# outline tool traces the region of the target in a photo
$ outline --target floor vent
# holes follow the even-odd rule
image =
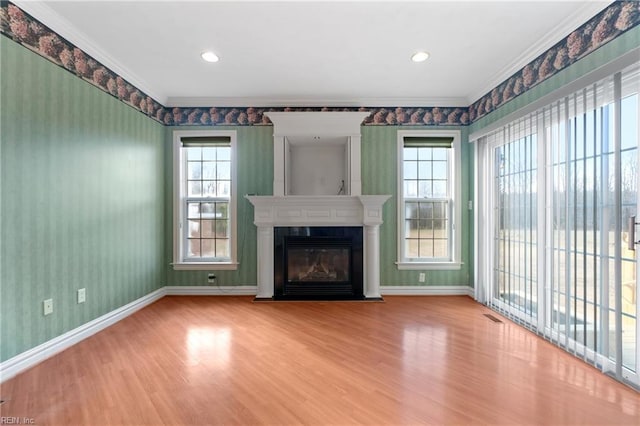
[[[502,321],[498,318],[490,314],[484,314],[484,316],[488,318],[492,321],[498,323],[502,323]]]

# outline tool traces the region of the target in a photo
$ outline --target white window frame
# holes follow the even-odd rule
[[[456,130],[402,130],[397,132],[397,156],[398,160],[397,191],[397,260],[396,265],[399,270],[458,270],[462,268],[461,245],[462,193],[461,188],[461,132]],[[451,259],[447,260],[437,259],[430,260],[426,258],[418,259],[410,259],[406,257],[404,239],[405,213],[405,202],[403,182],[404,173],[403,169],[404,161],[404,139],[408,137],[447,138],[452,138],[449,174],[451,194],[450,212],[449,241],[451,245]]]
[[[551,292],[554,285],[560,286],[568,296],[562,304],[571,303],[575,293],[570,288],[572,281],[565,276],[572,268],[568,267],[563,271],[564,281],[553,282],[554,254],[552,221],[554,217],[553,165],[551,139],[554,133],[569,134],[566,129],[577,116],[595,111],[598,115],[603,105],[619,110],[622,99],[638,91],[637,49],[633,58],[622,58],[609,64],[470,135],[469,139],[476,144],[476,263],[475,284],[477,300],[505,313],[531,328],[534,332],[620,381],[626,381],[636,386],[640,383],[639,367],[640,363],[640,327],[636,326],[636,367],[635,372],[623,365],[622,352],[622,337],[607,339],[608,345],[616,345],[615,350],[604,355],[563,331],[564,323],[554,329],[550,316],[555,306]],[[493,273],[497,253],[492,240],[496,228],[495,207],[496,202],[495,189],[491,182],[495,171],[494,149],[509,142],[515,138],[506,139],[502,129],[517,123],[530,114],[536,114],[535,122],[538,145],[537,184],[538,193],[537,268],[538,291],[537,318],[533,319],[495,297],[494,290],[497,283]],[[601,247],[611,247],[600,254],[598,275],[601,281],[597,301],[600,327],[599,334],[606,334],[614,311],[615,321],[622,321],[621,300],[621,262],[623,241],[622,234],[626,224],[615,218],[617,229],[613,238],[598,239],[597,244]],[[614,154],[597,154],[603,156],[620,156],[620,146],[613,139],[620,136],[622,125],[618,113],[613,112],[609,126],[613,127],[610,141]],[[621,200],[610,200],[610,216],[620,217]],[[568,253],[575,251],[582,255],[575,244],[566,244],[561,249]],[[576,162],[573,152],[560,162],[566,164]],[[640,318],[640,305],[636,305],[636,318]],[[561,130],[549,130],[561,124],[566,127]],[[609,296],[612,292],[617,294],[613,304]],[[632,72],[625,67],[635,66]],[[602,210],[597,215],[602,218]]]
[[[173,270],[237,270],[239,264],[237,254],[237,132],[224,130],[173,131],[173,264]],[[229,202],[230,237],[230,261],[213,261],[203,262],[185,261],[186,240],[183,234],[183,230],[186,226],[186,209],[184,205],[186,201],[186,186],[184,182],[186,178],[186,170],[182,146],[182,138],[189,137],[229,137],[231,150],[231,194]]]

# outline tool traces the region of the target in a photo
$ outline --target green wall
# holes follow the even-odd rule
[[[182,286],[207,285],[207,276],[210,271],[215,271],[217,286],[255,286],[257,282],[257,265],[256,228],[253,222],[254,214],[253,207],[244,196],[245,194],[271,195],[273,187],[273,126],[199,126],[191,128],[187,126],[178,127],[167,127],[165,138],[166,167],[165,182],[165,195],[166,199],[165,214],[167,218],[165,229],[165,268],[167,272],[167,285]],[[237,189],[239,196],[237,200],[238,220],[237,226],[238,258],[240,265],[236,271],[217,271],[213,268],[209,271],[175,271],[171,265],[173,248],[173,170],[172,147],[174,130],[190,130],[235,130],[237,134],[237,151],[238,159]]]
[[[163,126],[9,39],[0,36],[0,174],[1,178],[0,325],[0,362],[114,310],[163,286],[165,282],[163,262],[164,232],[164,171]],[[44,317],[42,301],[50,297],[54,303],[54,313]],[[83,304],[76,304],[76,290],[86,287],[87,301]]]
[[[397,171],[398,158],[397,151],[397,130],[421,130],[430,129],[429,126],[362,126],[362,193],[368,195],[392,194],[392,197],[385,203],[383,214],[384,222],[380,229],[380,281],[382,286],[435,286],[472,285],[473,259],[472,253],[473,243],[473,222],[471,212],[466,208],[468,200],[473,200],[473,148],[468,142],[467,127],[452,127],[440,126],[430,128],[439,130],[461,130],[462,166],[461,174],[462,184],[462,226],[460,230],[462,234],[462,269],[453,271],[413,270],[399,270],[395,264],[397,260]],[[419,283],[418,276],[421,271],[426,274],[426,283]]]
[[[172,258],[172,132],[178,127],[165,127],[9,39],[0,38],[0,362],[51,339],[167,285],[206,285],[207,271],[174,271],[170,265]],[[272,194],[273,168],[272,126],[218,126],[214,128],[238,130],[239,175],[238,180],[238,235],[240,268],[236,271],[216,271],[220,286],[256,285],[256,227],[252,224],[253,208],[242,196],[248,193],[264,195]],[[392,194],[384,209],[385,222],[381,227],[381,285],[418,285],[418,271],[399,271],[396,266],[396,155],[396,126],[363,126],[362,131],[362,181],[364,194]],[[469,132],[474,132],[640,45],[640,27],[636,27],[519,97],[467,127],[458,127],[462,133],[462,204],[473,198],[473,146],[467,143]],[[463,266],[460,271],[427,271],[426,285],[473,285],[473,213],[462,206]],[[45,317],[42,313],[42,300],[54,299],[54,314]],[[87,303],[76,304],[76,289],[87,288]]]
[[[394,126],[362,126],[362,190],[365,195],[392,194],[384,208],[384,223],[381,227],[381,285],[471,285],[472,281],[470,275],[473,270],[472,248],[473,224],[471,213],[466,207],[466,201],[472,199],[473,173],[472,145],[468,144],[467,129],[463,127],[436,127],[440,129],[457,129],[462,131],[462,195],[463,199],[462,226],[463,245],[462,252],[463,268],[458,271],[399,271],[395,264],[397,255],[397,130],[422,129],[426,127]],[[243,195],[248,193],[263,195],[272,195],[273,177],[273,128],[269,126],[246,127],[241,126],[207,127],[197,126],[194,130],[212,129],[217,130],[236,130],[238,134],[238,194],[238,233],[240,266],[237,271],[216,271],[218,285],[223,286],[255,285],[257,273],[256,246],[256,228],[253,224],[253,208]],[[165,229],[166,243],[167,285],[206,285],[208,271],[176,271],[169,265],[172,259],[172,171],[165,175],[167,191],[165,195],[168,200],[165,213],[168,219]],[[185,130],[189,127],[168,127],[165,140],[167,157],[167,170],[172,170],[171,157],[173,130]],[[426,272],[426,283],[418,283],[418,272]]]

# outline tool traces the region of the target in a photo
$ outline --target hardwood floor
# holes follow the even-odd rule
[[[507,320],[497,324],[483,315],[493,312],[466,297],[386,297],[384,303],[340,302],[273,302],[253,303],[249,297],[173,297],[165,298],[1,385],[0,416],[30,417],[38,424],[90,425],[235,424],[333,424],[460,424],[601,425],[640,424],[640,395]]]

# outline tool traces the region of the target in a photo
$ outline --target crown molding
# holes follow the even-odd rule
[[[115,59],[105,51],[93,40],[48,6],[44,0],[12,0],[13,3],[80,49],[140,90],[164,106],[167,98],[149,86],[144,79],[139,77],[120,62]]]
[[[240,97],[169,97],[164,105],[168,107],[209,107],[213,106],[228,107],[351,107],[459,107],[465,108],[469,105],[465,97],[438,97],[416,98],[354,98],[350,99],[340,98],[294,98]]]
[[[164,95],[152,88],[145,80],[134,73],[127,67],[103,50],[97,43],[50,7],[45,0],[11,0],[19,7],[47,26],[137,88],[164,106],[175,107],[304,107],[455,107],[466,108],[499,85],[534,59],[565,38],[571,32],[587,22],[611,3],[607,1],[593,0],[584,0],[576,1],[576,10],[572,15],[562,20],[555,28],[496,73],[494,78],[486,82],[483,86],[466,97],[454,97],[358,98],[248,97],[173,97]]]
[[[479,89],[471,93],[465,101],[467,106],[472,104],[495,88],[529,63],[569,35],[573,31],[591,19],[609,5],[610,1],[599,1],[587,0],[589,1],[576,2],[576,9],[574,13],[563,20],[552,30],[530,47],[500,70],[495,73],[495,77],[487,82]]]

